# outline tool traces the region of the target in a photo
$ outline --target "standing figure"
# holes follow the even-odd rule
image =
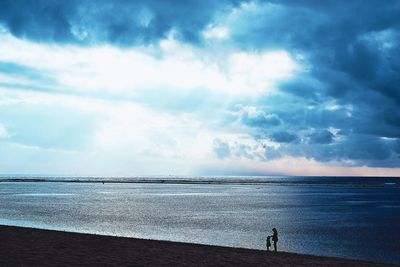
[[[277,250],[278,234],[277,230],[275,229],[277,228],[273,228],[272,230],[273,232],[272,239],[274,247],[274,251],[276,252]]]
[[[271,240],[271,236],[267,236],[266,243],[267,251],[271,251],[268,249],[270,249],[271,243],[270,238]]]

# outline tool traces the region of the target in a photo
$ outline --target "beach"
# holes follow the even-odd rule
[[[261,250],[234,248],[164,241],[95,235],[9,226],[0,226],[0,266],[367,266],[396,266],[396,265],[327,257],[305,255],[283,252],[274,253]]]

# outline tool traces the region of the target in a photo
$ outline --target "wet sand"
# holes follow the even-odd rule
[[[6,226],[0,226],[0,266],[275,266],[388,266],[400,266],[396,265],[350,260],[337,258],[306,255],[282,252],[276,253],[258,250],[203,245],[183,243],[95,235],[75,233]]]

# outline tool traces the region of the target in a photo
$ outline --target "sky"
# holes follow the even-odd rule
[[[258,1],[220,0],[136,0],[68,0],[0,0],[0,174],[92,175],[132,176],[143,175],[341,175],[400,176],[400,1],[392,0],[347,1],[275,0]]]

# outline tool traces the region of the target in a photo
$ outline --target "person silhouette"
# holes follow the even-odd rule
[[[271,236],[267,236],[266,243],[267,251],[271,251],[269,250],[271,246],[271,240],[270,242]]]
[[[276,228],[274,228],[272,229],[273,233],[272,238],[274,249],[275,253],[277,250],[278,234],[278,233]]]

